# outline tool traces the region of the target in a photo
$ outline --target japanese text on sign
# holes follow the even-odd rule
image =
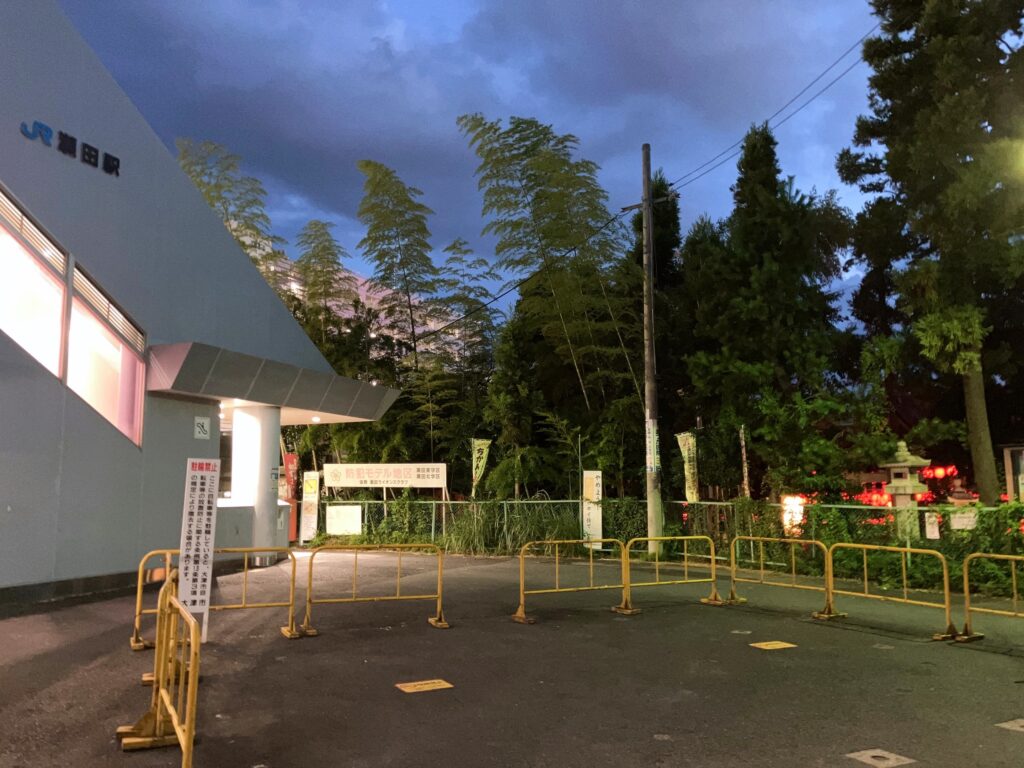
[[[325,486],[338,488],[371,487],[446,488],[446,463],[430,463],[428,464],[327,464],[323,465]]]
[[[84,141],[79,141],[75,136],[63,131],[55,132],[48,124],[38,121],[33,121],[31,126],[25,122],[21,123],[20,129],[23,136],[32,141],[38,141],[48,147],[54,147],[62,154],[94,168],[102,168],[103,172],[111,176],[119,177],[121,165],[119,157],[107,153]]]
[[[179,569],[179,600],[191,613],[206,613],[209,608],[212,589],[212,573],[220,461],[209,459],[187,459],[185,491],[180,546]]]

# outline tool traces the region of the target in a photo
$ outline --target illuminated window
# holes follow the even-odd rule
[[[14,204],[6,195],[0,192],[0,265],[3,271],[0,281],[0,329],[57,377],[66,376],[67,386],[136,444],[140,444],[145,376],[143,356],[145,341],[143,334],[76,265],[73,270],[72,295],[67,295],[66,284],[69,260]],[[71,318],[65,330],[65,316]]]
[[[64,286],[58,275],[34,256],[28,248],[4,225],[0,225],[0,263],[4,271],[0,283],[0,329],[55,375],[60,373],[61,336],[64,304]]]
[[[142,359],[117,335],[110,330],[77,295],[73,300],[69,332],[67,375],[68,386],[135,443],[141,442],[141,409],[144,379],[144,365]]]

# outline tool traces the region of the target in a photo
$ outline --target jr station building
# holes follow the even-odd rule
[[[44,599],[120,586],[132,581],[140,556],[150,549],[178,546],[187,458],[221,458],[221,423],[231,424],[229,498],[220,499],[217,546],[267,546],[285,544],[288,527],[276,497],[281,425],[369,421],[381,417],[399,393],[335,374],[157,137],[53,0],[6,0],[0,4],[0,42],[5,72],[0,78],[0,416],[0,603]]]

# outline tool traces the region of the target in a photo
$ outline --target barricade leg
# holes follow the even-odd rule
[[[130,639],[130,644],[131,650],[136,651],[147,650],[145,649],[153,648],[153,643],[141,637],[138,626]]]
[[[519,603],[517,610],[512,617],[513,621],[522,624],[532,624],[536,622],[535,618],[526,615],[525,604],[525,547],[521,550],[519,559],[520,571],[520,580]]]
[[[731,587],[729,597],[724,601],[724,605],[741,605],[747,602],[746,598],[740,597],[736,592],[734,588]]]
[[[446,620],[443,611],[441,597],[438,598],[436,615],[428,618],[428,623],[435,628],[444,629],[450,628],[450,624]]]
[[[630,551],[624,545],[622,558],[623,562],[623,601],[617,605],[611,605],[612,610],[625,616],[633,616],[641,612],[640,608],[633,607],[633,587],[630,581],[633,577],[632,573],[633,569],[630,566]]]
[[[291,575],[287,625],[280,628],[282,635],[288,639],[297,639],[303,636],[296,626],[295,619],[295,590],[296,568],[296,562],[294,554],[290,552],[291,566]]]
[[[724,602],[725,605],[741,605],[746,603],[747,599],[738,595],[735,582],[731,580],[729,595]]]
[[[318,636],[319,632],[312,625],[311,615],[312,613],[312,601],[311,597],[307,597],[306,609],[305,612],[303,622],[300,627],[299,630],[303,636],[314,637]]]
[[[437,575],[437,596],[436,615],[432,617],[428,618],[428,623],[435,628],[444,629],[450,628],[449,624],[446,620],[443,611],[443,555],[439,550],[437,553],[438,562]]]
[[[969,589],[970,587],[969,582],[965,576],[964,589],[965,598],[964,605],[965,622],[963,632],[958,634],[953,638],[958,642],[963,643],[975,642],[984,639],[985,635],[981,633],[977,633],[973,631],[973,627],[971,613]]]
[[[812,613],[812,617],[816,619],[825,621],[840,618],[844,618],[849,615],[844,612],[839,612],[835,610],[833,600],[831,593],[826,593],[826,603],[822,610]]]
[[[148,553],[142,559],[139,564],[137,576],[136,603],[132,635],[130,639],[130,646],[133,651],[139,651],[154,647],[155,643],[142,637],[141,630],[141,618],[143,614],[143,607],[145,566],[152,553]],[[165,552],[164,557],[164,568],[165,580],[170,571],[171,556]]]
[[[984,639],[984,634],[974,632],[972,625],[970,590],[970,575],[969,571],[971,560],[978,558],[978,553],[972,553],[966,557],[963,563],[964,618],[965,622],[963,632],[957,635],[954,639],[958,642],[965,643],[978,641]],[[1016,585],[1016,574],[1014,570],[1013,574],[1014,580],[1014,585]]]
[[[513,621],[522,624],[532,624],[536,623],[536,618],[527,615],[525,611],[525,602],[521,600],[516,612],[512,616]]]
[[[724,601],[726,605],[738,605],[746,603],[746,599],[739,596],[736,590],[736,581],[737,567],[735,549],[737,543],[733,540],[730,544],[730,589],[728,598]]]
[[[153,641],[147,640],[141,636],[141,615],[136,615],[133,631],[130,641],[131,650],[136,651],[140,651],[154,647]]]
[[[699,599],[702,604],[717,606],[722,606],[726,604],[726,601],[722,599],[717,589],[717,583],[712,582],[711,587],[711,591],[708,597]]]
[[[717,586],[717,572],[716,553],[714,543],[710,542],[709,563],[711,581],[709,597],[699,600],[703,604],[718,606],[722,606],[726,604],[719,594]]]
[[[171,620],[167,610],[169,590],[173,589],[173,584],[169,579],[161,590],[158,607],[154,667],[152,675],[153,689],[149,710],[132,725],[121,726],[116,729],[116,735],[125,751],[178,745],[178,740],[170,715],[163,706],[159,690],[160,684],[169,677],[168,669],[176,660],[176,656],[173,652],[176,642],[169,632]],[[176,673],[177,669],[170,671],[170,676]]]
[[[153,711],[149,711],[138,721],[134,724],[129,726],[121,726],[116,729],[116,736],[121,742],[122,751],[129,751],[173,746],[177,746],[179,742],[170,718],[165,711],[160,715]],[[158,722],[157,717],[163,718]]]
[[[825,621],[840,618],[846,618],[848,614],[836,611],[834,605],[834,578],[832,552],[831,548],[826,552],[825,569],[825,605],[821,611],[812,613],[812,617],[816,619]]]
[[[956,636],[954,640],[961,643],[968,643],[983,640],[986,636],[982,633],[974,633],[965,625],[964,631]]]

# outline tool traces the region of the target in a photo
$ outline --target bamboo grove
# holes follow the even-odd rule
[[[868,200],[859,212],[843,208],[835,191],[806,190],[780,166],[776,137],[767,124],[752,126],[743,141],[732,184],[733,211],[721,220],[701,215],[685,233],[680,227],[680,205],[699,211],[701,202],[677,194],[660,171],[654,181],[655,318],[662,456],[667,494],[679,497],[683,473],[673,434],[696,430],[702,483],[734,490],[740,486],[739,426],[746,431],[754,496],[798,490],[833,499],[856,485],[856,473],[876,466],[904,438],[913,450],[968,467],[983,501],[995,502],[999,481],[993,446],[1024,438],[1024,79],[1020,3],[873,1],[881,25],[862,52],[871,69],[868,112],[850,127],[851,143],[836,159],[840,177]],[[608,194],[576,137],[532,118],[466,114],[454,126],[477,161],[481,224],[494,253],[474,253],[464,238],[437,244],[430,233],[436,213],[418,189],[377,159],[359,162],[365,189],[356,216],[365,233],[357,249],[372,266],[372,302],[355,278],[328,221],[310,220],[296,240],[297,260],[288,263],[265,211],[265,189],[226,148],[207,142],[179,141],[180,163],[339,374],[400,388],[403,395],[379,423],[289,428],[285,438],[311,468],[325,461],[445,461],[454,494],[470,493],[470,439],[493,439],[489,466],[478,496],[576,498],[582,468],[603,470],[606,496],[643,495],[643,435],[640,223],[609,209]],[[289,289],[282,264],[299,275],[302,290]],[[517,286],[506,300],[491,302],[502,287]]]

